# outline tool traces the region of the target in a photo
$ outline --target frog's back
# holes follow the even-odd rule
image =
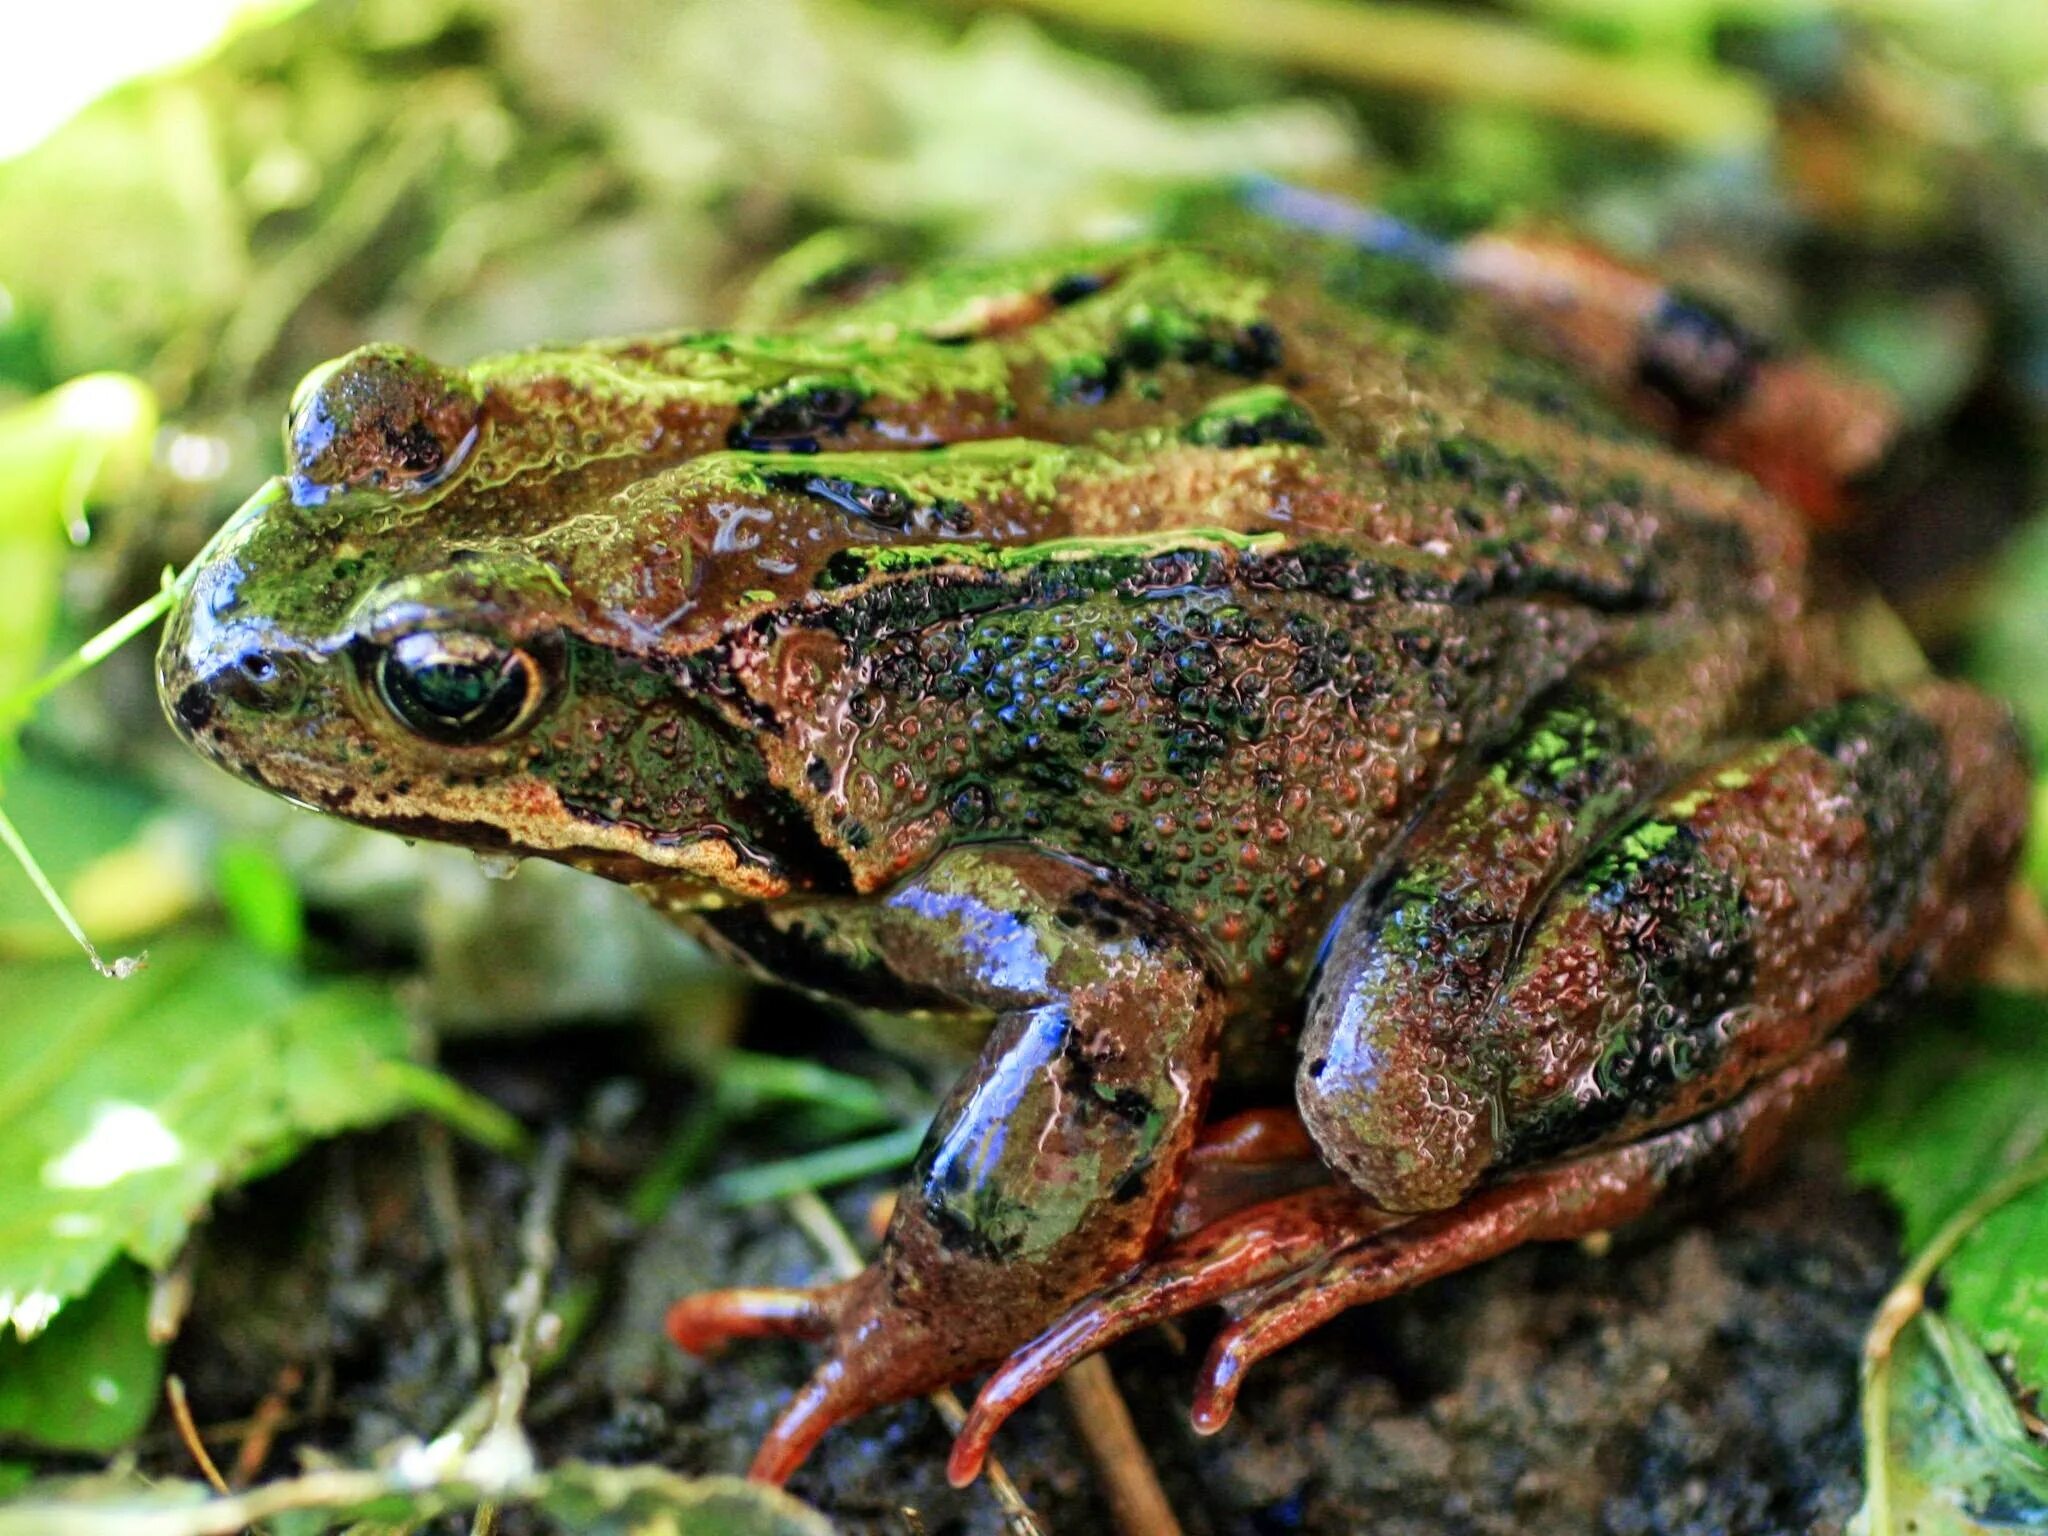
[[[1732,609],[1789,621],[1800,603],[1803,542],[1794,520],[1737,475],[1686,460],[1626,426],[1556,369],[1494,348],[1478,320],[1431,332],[1171,248],[1039,269],[923,278],[812,322],[803,334],[844,346],[990,353],[1001,363],[989,427],[913,451],[835,440],[815,454],[755,447],[709,453],[626,491],[634,527],[693,521],[713,549],[690,608],[667,632],[709,693],[740,700],[765,731],[771,777],[801,801],[857,888],[877,890],[955,840],[1026,839],[1108,866],[1199,930],[1238,984],[1299,985],[1328,918],[1462,754],[1503,734],[1532,699],[1594,652],[1627,650]],[[844,437],[908,435],[874,393]]]
[[[480,425],[459,475],[432,503],[439,538],[518,543],[564,572],[587,633],[684,655],[776,608],[811,603],[902,552],[936,545],[1011,548],[1071,537],[1150,536],[1187,528],[1344,545],[1453,579],[1500,561],[1544,568],[1553,582],[1601,594],[1653,579],[1677,597],[1692,573],[1717,594],[1740,582],[1766,601],[1795,602],[1804,549],[1797,523],[1742,477],[1681,456],[1621,418],[1559,365],[1501,347],[1485,307],[1456,295],[1399,293],[1370,308],[1331,297],[1319,284],[1180,246],[1142,246],[939,268],[765,331],[685,334],[482,360],[460,378]],[[349,470],[301,465],[300,482]]]

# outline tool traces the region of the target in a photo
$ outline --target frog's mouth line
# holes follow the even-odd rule
[[[373,805],[352,788],[320,805],[293,790],[265,781],[262,786],[311,809],[328,811],[372,829],[403,837],[464,847],[479,853],[548,858],[622,884],[660,889],[664,904],[679,910],[714,904],[723,899],[766,900],[789,894],[792,882],[775,864],[731,837],[710,830],[671,841],[624,825],[592,819],[566,806],[550,786],[524,785],[518,795],[528,803],[507,807],[496,797],[480,797],[476,808],[465,807],[462,796],[442,797],[429,810],[413,797],[396,795]]]

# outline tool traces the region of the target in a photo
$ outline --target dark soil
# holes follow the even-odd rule
[[[1893,1264],[1893,1235],[1878,1204],[1844,1186],[1826,1138],[1814,1137],[1768,1185],[1689,1220],[1676,1213],[1617,1236],[1610,1246],[1533,1248],[1345,1318],[1259,1368],[1225,1432],[1200,1440],[1184,1419],[1187,1388],[1210,1322],[1137,1337],[1110,1361],[1188,1534],[1600,1532],[1623,1536],[1841,1532],[1857,1502],[1856,1358],[1859,1341]],[[399,1435],[436,1433],[475,1392],[478,1355],[456,1323],[446,1234],[423,1190],[431,1134],[406,1127],[330,1146],[241,1196],[204,1243],[194,1315],[173,1355],[203,1425],[241,1420],[289,1367],[300,1372],[292,1422],[268,1461],[276,1473],[304,1446],[365,1459]],[[673,1116],[634,1098],[644,1075],[563,1074],[560,1061],[629,1053],[613,1036],[530,1046],[531,1062],[493,1061],[491,1091],[533,1116],[613,1122],[581,1136],[563,1216],[555,1298],[594,1303],[572,1352],[538,1384],[527,1418],[541,1455],[736,1472],[807,1362],[801,1348],[759,1344],[703,1365],[673,1351],[658,1326],[669,1299],[694,1287],[815,1278],[819,1259],[778,1207],[724,1212],[699,1192],[683,1196],[651,1232],[634,1232],[620,1202]],[[851,1533],[1001,1533],[1004,1521],[985,1487],[954,1492],[942,1479],[946,1435],[922,1402],[879,1414],[833,1436],[793,1486]],[[1112,1523],[1059,1393],[1047,1394],[1006,1427],[997,1450],[1050,1533],[1108,1533]],[[457,1148],[454,1163],[481,1331],[491,1330],[512,1271],[526,1176],[517,1165]],[[173,1438],[160,1430],[147,1445],[149,1468],[188,1476]],[[881,1182],[845,1193],[837,1208],[854,1232]]]

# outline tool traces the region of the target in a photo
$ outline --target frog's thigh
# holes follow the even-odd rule
[[[1960,686],[1928,683],[1901,697],[1865,695],[1822,710],[1782,736],[1745,748],[1663,792],[1555,891],[1502,988],[1486,1031],[1495,1168],[1526,1164],[1697,1116],[1816,1048],[1857,1007],[1894,979],[1914,980],[1964,950],[1998,912],[2024,820],[2027,775],[2004,707]]]
[[[1489,1008],[1544,895],[1602,834],[1687,761],[1752,713],[1777,672],[1769,634],[1753,621],[1737,618],[1622,665],[1580,676],[1553,691],[1404,842],[1394,869],[1339,917],[1308,1005],[1296,1092],[1303,1118],[1329,1161],[1381,1206],[1407,1212],[1454,1204],[1493,1161],[1491,1087],[1482,1039]]]
[[[827,1337],[829,1358],[769,1433],[753,1475],[782,1481],[830,1426],[876,1406],[960,1379],[1005,1357],[1080,1299],[1137,1264],[1166,1224],[1213,1077],[1221,998],[1177,924],[1090,867],[1027,848],[987,845],[955,851],[881,901],[848,904],[830,916],[844,943],[872,954],[907,986],[993,1012],[996,1020],[977,1062],[942,1104],[899,1199],[878,1260],[854,1280],[823,1293],[737,1292],[687,1298],[670,1313],[671,1333],[695,1350],[751,1333],[784,1332]]]

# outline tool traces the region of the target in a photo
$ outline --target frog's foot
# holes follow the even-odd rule
[[[1448,1211],[1413,1218],[1379,1211],[1345,1185],[1307,1189],[1234,1213],[1180,1240],[1133,1278],[1090,1299],[1010,1357],[983,1386],[956,1440],[947,1468],[950,1480],[962,1486],[978,1475],[996,1431],[1014,1411],[1080,1359],[1139,1329],[1220,1302],[1230,1317],[1206,1360],[1192,1414],[1198,1432],[1213,1433],[1226,1424],[1249,1366],[1349,1307],[1389,1296],[1532,1241],[1573,1239],[1626,1222],[1648,1210],[1670,1187],[1725,1172],[1738,1180],[1767,1164],[1788,1121],[1813,1090],[1838,1076],[1845,1050],[1839,1043],[1784,1071],[1727,1108],[1649,1139],[1505,1182]]]
[[[683,1298],[672,1306],[666,1318],[666,1331],[682,1349],[699,1356],[711,1354],[737,1339],[781,1337],[816,1339],[832,1331],[845,1285],[797,1288],[737,1288],[701,1293]]]
[[[785,1483],[829,1429],[874,1409],[938,1388],[986,1364],[986,1347],[975,1338],[982,1320],[964,1312],[949,1332],[921,1310],[894,1301],[883,1268],[873,1265],[851,1280],[813,1288],[738,1288],[683,1297],[669,1311],[666,1331],[681,1348],[702,1357],[737,1339],[784,1337],[827,1340],[827,1359],[779,1414],[758,1450],[747,1475],[758,1481]]]
[[[1240,1297],[1205,1360],[1192,1412],[1197,1432],[1213,1434],[1227,1423],[1249,1367],[1351,1307],[1378,1300],[1532,1242],[1577,1239],[1634,1220],[1671,1192],[1700,1183],[1739,1183],[1767,1167],[1797,1111],[1818,1089],[1840,1077],[1847,1047],[1840,1041],[1828,1044],[1721,1109],[1648,1138],[1517,1177],[1472,1196],[1454,1209],[1410,1219],[1393,1230],[1382,1230]]]
[[[1237,1211],[1329,1181],[1329,1170],[1295,1107],[1291,1105],[1250,1109],[1204,1126],[1190,1154],[1168,1223],[1169,1237],[1184,1238]]]
[[[1021,1388],[1009,1406],[985,1418],[981,1450],[960,1481],[971,1480],[986,1453],[986,1441],[1006,1416],[1071,1363],[1116,1337],[1293,1268],[1329,1247],[1315,1243],[1319,1233],[1361,1234],[1357,1214],[1367,1209],[1354,1191],[1332,1184],[1292,1107],[1250,1111],[1206,1127],[1190,1153],[1169,1225],[1185,1237],[1131,1280],[1103,1291],[1010,1360],[1004,1371],[1012,1376],[1028,1358],[1039,1358],[1043,1374]],[[897,1265],[872,1267],[850,1280],[815,1287],[735,1288],[686,1296],[671,1307],[665,1327],[675,1343],[692,1354],[708,1355],[737,1340],[778,1337],[828,1341],[829,1358],[778,1419],[752,1464],[751,1477],[785,1481],[827,1430],[870,1409],[952,1382],[1002,1360],[1008,1348],[990,1342],[990,1323],[1016,1305],[989,1295],[984,1306],[931,1309],[896,1299],[886,1275],[906,1268],[901,1243],[919,1241],[915,1225],[898,1233]],[[1100,1312],[1107,1334],[1071,1353],[1032,1353],[1090,1310]]]
[[[983,1387],[957,1436],[948,1463],[949,1480],[962,1487],[978,1476],[996,1432],[1022,1405],[1082,1359],[1135,1331],[1297,1274],[1401,1218],[1373,1209],[1350,1187],[1327,1183],[1244,1208],[1189,1233],[1128,1279],[1085,1300],[1039,1336],[1010,1355]]]

